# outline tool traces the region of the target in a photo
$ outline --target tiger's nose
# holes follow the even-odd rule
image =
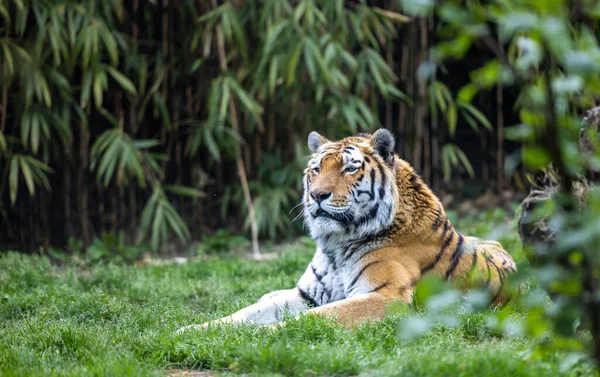
[[[315,190],[311,191],[310,196],[318,203],[320,203],[324,200],[328,199],[332,194],[331,192],[320,190]]]

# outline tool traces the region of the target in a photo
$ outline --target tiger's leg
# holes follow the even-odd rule
[[[393,297],[375,292],[368,293],[345,299],[310,309],[295,318],[299,318],[303,315],[321,315],[335,320],[348,327],[353,327],[364,323],[382,319],[384,316],[387,304],[396,301],[408,303],[412,303],[412,288],[406,290],[399,296]],[[285,322],[280,322],[266,327],[274,329],[281,326],[285,326]]]
[[[305,314],[322,315],[334,319],[346,326],[350,327],[359,325],[363,323],[382,319],[385,313],[386,305],[394,301],[399,301],[407,303],[412,302],[412,291],[407,291],[402,296],[396,297],[390,297],[376,292],[368,293],[335,302],[311,309]]]
[[[228,316],[209,322],[199,325],[192,325],[180,328],[176,333],[181,333],[188,330],[192,330],[205,329],[211,326],[228,323],[252,323],[256,325],[266,325],[280,322],[285,314],[296,315],[309,309],[307,302],[300,294],[299,289],[292,289],[283,291],[275,291],[273,296],[265,298],[254,304],[240,310]]]
[[[393,262],[389,262],[384,258],[389,250],[383,249],[372,254],[371,258],[366,258],[361,267],[351,281],[350,290],[353,294],[348,298],[330,303],[310,309],[304,314],[319,315],[330,317],[347,326],[354,326],[365,322],[383,318],[387,304],[396,301],[411,303],[414,286],[413,282],[417,281],[418,275],[418,268]],[[274,326],[285,325],[280,323]]]

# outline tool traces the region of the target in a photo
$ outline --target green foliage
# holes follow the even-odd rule
[[[173,207],[168,200],[161,186],[156,186],[152,195],[145,206],[141,216],[140,229],[138,237],[138,243],[150,235],[152,248],[156,250],[161,243],[165,243],[169,240],[168,231],[172,230],[178,237],[182,241],[189,239],[190,234],[187,226]]]
[[[203,235],[201,242],[197,250],[199,254],[223,254],[240,249],[247,248],[250,244],[247,238],[239,235],[235,235],[224,229],[220,229],[213,235]]]
[[[131,263],[135,261],[142,252],[146,250],[144,247],[132,246],[128,246],[124,241],[124,235],[122,232],[117,235],[111,234],[106,234],[101,238],[96,238],[87,248],[86,252],[87,262],[91,264],[95,264],[101,262],[109,262],[117,264],[124,263]]]

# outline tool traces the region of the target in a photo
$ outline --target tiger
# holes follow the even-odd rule
[[[226,323],[246,323],[269,327],[284,323],[284,315],[298,316],[306,314],[329,316],[343,324],[351,326],[383,318],[388,304],[395,301],[411,304],[416,285],[426,275],[435,274],[465,289],[478,283],[489,290],[492,304],[504,304],[509,296],[503,288],[508,275],[517,271],[514,260],[499,242],[467,236],[456,231],[448,218],[440,201],[408,162],[401,159],[394,153],[395,139],[391,132],[383,128],[371,134],[363,133],[334,142],[313,131],[308,135],[308,146],[312,154],[303,175],[303,213],[305,224],[316,245],[316,252],[294,288],[275,291],[261,297],[258,302],[220,319],[202,324],[183,327],[178,332]],[[478,273],[479,279],[465,279],[474,272]]]

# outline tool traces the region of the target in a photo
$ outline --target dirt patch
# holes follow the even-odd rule
[[[168,370],[166,374],[164,375],[167,377],[217,377],[218,375],[217,373],[212,371],[185,370],[171,369],[173,370]]]

